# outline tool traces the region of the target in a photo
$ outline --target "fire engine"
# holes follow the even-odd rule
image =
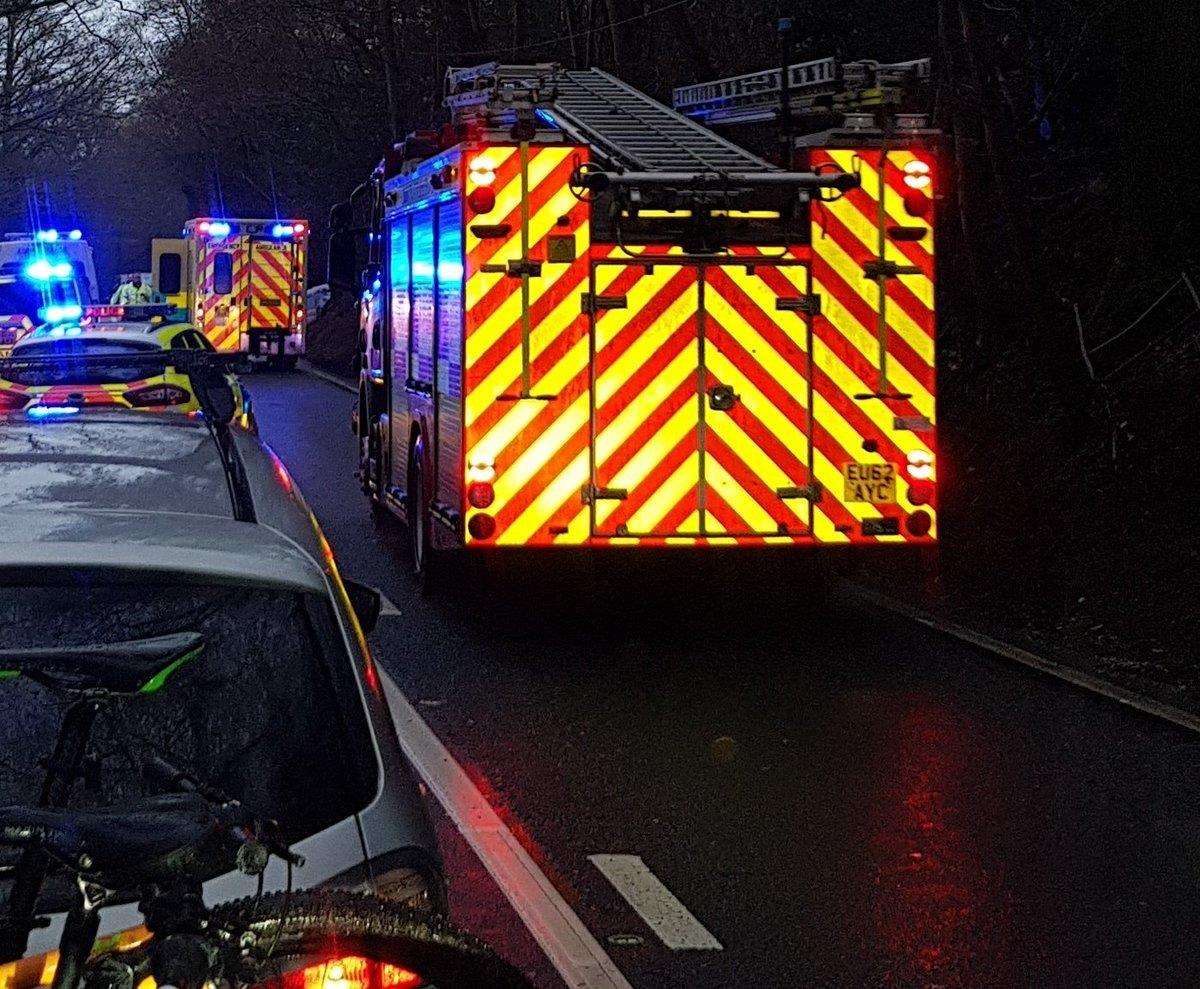
[[[309,228],[306,221],[200,217],[186,222],[182,238],[154,238],[151,251],[153,288],[174,305],[189,310],[194,324],[207,336],[216,350],[266,358],[274,366],[293,367],[304,349],[306,263]]]
[[[85,305],[96,301],[97,283],[91,248],[79,229],[63,230],[45,228],[34,231],[5,234],[0,243],[0,357],[39,322],[56,322],[78,318]]]
[[[493,63],[447,71],[445,102],[454,121],[440,133],[415,134],[394,149],[332,218],[331,276],[345,282],[350,247],[368,244],[361,284],[362,372],[353,423],[359,442],[360,480],[370,498],[407,519],[414,565],[421,574],[439,548],[551,546],[929,544],[936,540],[936,485],[933,233],[936,136],[922,116],[903,110],[928,74],[928,61],[889,65],[828,60],[697,85],[676,90],[673,110],[601,70]],[[793,142],[791,169],[771,164],[703,125],[771,119],[784,99],[793,123],[820,127]]]

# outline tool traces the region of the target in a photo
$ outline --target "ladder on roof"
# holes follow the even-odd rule
[[[881,107],[898,107],[911,98],[915,90],[931,78],[931,59],[927,58],[895,63],[884,63],[868,60],[840,63],[834,57],[792,64],[788,69],[789,105],[795,114],[863,111]],[[765,70],[677,88],[673,94],[673,105],[678,112],[710,124],[752,123],[774,119],[779,114],[783,84],[782,68]]]
[[[761,173],[778,171],[773,166],[600,69],[564,70],[558,64],[506,65],[494,62],[467,68],[448,69],[446,103],[457,123],[478,119],[492,124],[510,121],[522,113],[534,113],[550,119],[572,138],[588,145],[618,169],[642,173]]]
[[[600,69],[565,71],[558,76],[556,97],[549,111],[557,120],[578,133],[615,164],[641,172],[733,172],[742,173],[777,171],[771,165]]]

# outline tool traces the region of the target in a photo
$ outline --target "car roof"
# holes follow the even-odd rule
[[[195,330],[194,324],[188,323],[165,323],[153,324],[148,321],[130,321],[87,325],[79,327],[80,332],[72,335],[69,339],[82,340],[104,340],[121,341],[145,339],[153,341],[166,348],[173,337],[181,331]],[[68,339],[64,337],[51,337],[36,332],[27,335],[13,347],[13,353],[17,354],[30,345],[61,339]]]
[[[254,507],[263,504],[264,525],[236,519],[219,450],[202,419],[160,416],[135,410],[83,411],[73,416],[33,422],[18,416],[0,417],[0,567],[89,566],[195,574],[222,580],[242,580],[319,591],[325,584],[306,517],[301,527],[269,502],[286,498],[280,487],[271,488],[267,468],[257,462],[246,474],[258,480]]]

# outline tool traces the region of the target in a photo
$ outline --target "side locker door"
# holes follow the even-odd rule
[[[593,264],[591,290],[591,483],[583,494],[590,507],[591,533],[601,537],[695,538],[701,534],[701,487],[702,473],[700,380],[699,273],[695,265],[665,259],[633,263],[624,258]]]
[[[389,335],[387,349],[390,362],[389,389],[389,418],[385,438],[390,437],[390,471],[391,485],[406,491],[410,436],[410,417],[408,384],[409,372],[409,338],[412,308],[411,289],[410,216],[404,214],[393,217],[387,228],[387,299],[385,303],[388,307],[387,327]]]
[[[810,442],[812,432],[808,268],[800,261],[748,257],[742,262],[705,265],[702,292],[704,531],[711,536],[809,536],[812,500],[819,492],[813,483]]]

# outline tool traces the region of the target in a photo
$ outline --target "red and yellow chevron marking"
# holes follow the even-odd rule
[[[784,252],[736,247],[726,259],[693,260],[674,248],[627,249],[589,243],[588,207],[573,196],[567,181],[587,151],[563,146],[493,147],[477,154],[494,174],[495,209],[466,221],[465,469],[494,472],[495,544],[901,542],[913,538],[904,525],[916,506],[904,471],[910,451],[933,455],[934,403],[932,234],[917,242],[884,243],[883,257],[919,270],[888,281],[883,297],[863,266],[879,254],[880,195],[886,223],[915,223],[902,210],[903,169],[912,154],[895,151],[863,168],[863,189],[814,209],[813,243]],[[846,499],[843,469],[849,464],[893,464],[897,478],[897,505],[874,505]],[[583,292],[624,301],[620,308],[600,307],[591,318],[580,311]],[[525,279],[505,273],[508,263],[540,260],[542,274]],[[549,261],[554,237],[573,237],[573,260]],[[852,152],[817,152],[816,159],[856,171]],[[821,296],[822,315],[808,318],[796,303],[811,293]],[[465,192],[475,191],[469,154]],[[890,518],[895,534],[873,524]]]
[[[831,163],[846,171],[859,171],[863,185],[837,200],[812,206],[812,290],[821,296],[821,314],[813,319],[814,475],[826,490],[814,518],[814,536],[820,541],[907,541],[905,517],[919,507],[935,518],[928,540],[936,537],[936,517],[932,504],[914,505],[905,468],[907,455],[914,450],[933,457],[935,412],[934,306],[932,208],[924,219],[909,215],[904,208],[904,166],[915,157],[911,151],[837,150],[813,151],[813,166]],[[842,467],[850,462],[896,464],[897,505],[873,505],[844,501]],[[882,258],[920,271],[886,279],[884,291],[863,272],[866,263],[881,257],[880,225],[927,226],[930,232],[921,240],[900,242],[883,237]],[[861,532],[864,519],[895,518],[899,535],[865,536]],[[924,418],[929,427],[907,428]],[[865,451],[863,444],[874,441],[876,452]],[[920,192],[931,197],[931,187]]]
[[[464,412],[466,463],[490,463],[496,468],[496,498],[489,511],[498,520],[495,541],[508,544],[544,543],[563,538],[557,518],[561,504],[573,498],[575,507],[588,476],[588,321],[581,308],[582,294],[588,290],[590,238],[587,206],[569,190],[570,172],[588,157],[585,149],[561,146],[495,147],[468,155],[467,195],[474,191],[469,164],[481,158],[494,168],[495,207],[485,216],[465,215],[466,313]],[[540,276],[524,280],[488,269],[521,259],[524,245],[528,258],[543,262]],[[571,244],[572,261],[549,261],[551,240]],[[501,235],[480,237],[479,224],[492,226]],[[586,526],[568,541],[581,542],[586,536]]]
[[[196,292],[193,307],[193,323],[204,332],[217,351],[237,351],[240,347],[240,335],[247,329],[248,309],[244,302],[249,294],[249,240],[244,237],[235,237],[217,241],[211,241],[201,238],[196,239]],[[216,257],[223,252],[232,254],[232,291],[228,294],[217,294],[214,287],[214,266]]]
[[[272,329],[290,327],[292,304],[295,292],[293,244],[286,242],[254,241],[250,249],[249,277],[250,291],[250,327]]]

